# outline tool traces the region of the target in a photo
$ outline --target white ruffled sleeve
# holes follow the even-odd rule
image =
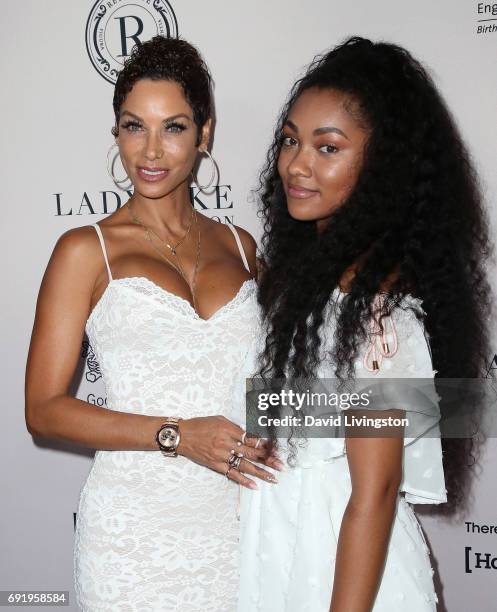
[[[433,380],[436,373],[433,369],[429,347],[422,322],[418,320],[410,308],[397,307],[391,314],[397,338],[396,352],[390,357],[383,357],[379,362],[379,369],[374,374],[365,367],[364,360],[371,346],[366,342],[359,350],[357,359],[354,365],[356,382],[361,386],[361,380],[376,393],[380,388],[382,401],[378,409],[392,409],[405,410],[410,423],[404,438],[403,476],[400,488],[408,502],[415,504],[437,504],[447,502],[440,435],[438,399]],[[347,454],[343,430],[327,437],[312,437],[302,446],[298,443],[299,448],[295,465],[303,469],[311,469],[317,464],[329,462]],[[233,420],[246,429],[246,412],[245,380],[254,374],[257,362],[256,356],[263,345],[263,334],[261,330],[241,369],[239,379],[236,384],[233,400],[234,411]],[[404,296],[402,307],[411,306],[422,313],[421,300],[410,296]],[[318,373],[320,379],[333,379],[331,367],[324,359]],[[324,338],[324,348],[329,349],[332,343],[333,326],[330,327]],[[280,454],[283,458],[288,451],[287,440],[279,439]],[[388,324],[386,340],[391,348],[396,341],[391,332],[391,328]],[[399,384],[395,379],[406,379],[405,384]]]
[[[404,441],[403,477],[399,491],[404,492],[406,501],[415,504],[438,504],[448,501],[442,462],[442,453],[439,424],[440,414],[437,395],[433,380],[436,372],[433,368],[429,346],[422,321],[418,320],[414,312],[409,308],[396,307],[390,317],[393,322],[397,338],[397,347],[395,353],[390,357],[383,356],[379,363],[379,370],[373,372],[365,366],[364,358],[371,355],[371,343],[364,346],[355,364],[356,379],[370,379],[374,389],[374,380],[379,382],[376,386],[380,388],[384,379],[418,379],[411,389],[408,380],[400,386],[403,390],[399,394],[399,384],[392,380],[393,386],[386,383],[383,395],[384,405],[383,409],[395,409],[404,410],[409,422]],[[406,295],[402,301],[403,306],[411,306],[423,314],[421,299]],[[391,327],[387,325],[387,342],[391,348],[395,341]]]

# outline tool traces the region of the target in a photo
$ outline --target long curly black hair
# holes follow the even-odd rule
[[[338,315],[334,349],[330,356],[337,378],[354,377],[354,361],[360,344],[366,339],[366,323],[373,314],[372,301],[387,277],[393,273],[382,317],[401,304],[405,293],[422,298],[425,328],[429,335],[433,364],[439,378],[483,378],[488,357],[488,314],[491,310],[491,293],[485,274],[485,260],[491,256],[487,219],[481,201],[476,174],[452,116],[424,67],[406,50],[398,45],[353,37],[312,61],[305,75],[296,82],[281,113],[261,176],[259,213],[263,218],[262,257],[258,298],[268,332],[260,361],[259,376],[277,378],[291,377],[308,378],[315,373],[319,361],[320,333],[327,305],[345,270],[360,258],[362,262]],[[291,107],[302,93],[311,88],[330,88],[348,94],[359,109],[359,117],[370,129],[361,171],[353,191],[332,215],[325,229],[318,234],[315,221],[294,220],[289,214],[277,164],[282,138],[282,128]],[[450,514],[463,502],[476,446],[471,438],[442,440],[448,503],[437,511]]]

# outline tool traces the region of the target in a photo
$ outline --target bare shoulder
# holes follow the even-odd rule
[[[238,234],[250,268],[251,273],[255,277],[257,277],[257,260],[256,256],[257,248],[257,243],[252,234],[245,229],[239,226],[233,224],[234,228]]]
[[[214,231],[216,235],[223,243],[232,248],[234,244],[232,230],[225,226],[230,225],[234,228],[240,239],[247,257],[253,253],[255,262],[255,253],[257,248],[257,244],[254,238],[246,229],[231,223],[222,223],[216,220],[206,218],[206,220],[209,224],[208,227]]]
[[[222,244],[224,248],[228,249],[235,256],[239,259],[240,255],[239,250],[237,245],[231,228],[227,227],[228,223],[222,223],[216,220],[203,216],[202,222],[207,233],[208,233]],[[244,252],[249,264],[250,272],[256,277],[256,256],[257,244],[253,236],[245,229],[234,224],[230,224],[238,235]]]
[[[53,281],[71,283],[77,279],[81,286],[93,287],[96,279],[102,267],[102,254],[97,233],[94,227],[89,225],[70,229],[60,235],[55,245],[46,269],[44,279],[46,283],[49,279]]]
[[[71,228],[60,235],[57,241],[57,246],[71,250],[88,248],[88,246],[94,244],[95,240],[98,240],[97,232],[92,225],[87,225],[85,226]]]
[[[250,233],[245,229],[239,226],[233,224],[233,226],[237,232],[240,238],[246,253],[254,251],[254,256],[257,248],[257,244],[254,238],[251,233]]]

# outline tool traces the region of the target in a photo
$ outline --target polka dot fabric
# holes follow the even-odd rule
[[[277,485],[259,481],[259,490],[241,489],[241,569],[240,592],[237,612],[329,612],[338,540],[342,520],[351,492],[351,483],[344,438],[309,438],[306,446],[298,449],[297,467],[286,466],[285,472],[274,472],[278,479]],[[422,436],[415,439],[405,439],[403,473],[386,560],[373,612],[434,612],[437,601],[429,552],[422,530],[410,503],[443,503],[447,500],[443,470],[440,438]],[[377,374],[370,373],[363,365],[363,356],[368,347],[363,346],[356,364],[356,378],[433,378],[434,372],[423,325],[411,310],[398,307],[391,316],[397,332],[398,350],[392,357],[385,357]],[[332,348],[335,314],[332,301],[321,348],[328,351]],[[422,301],[411,296],[405,296],[402,306],[411,306],[422,311]],[[323,363],[319,377],[330,378],[332,373]],[[343,293],[335,291],[336,300],[342,299]],[[362,554],[369,554],[366,541]],[[284,444],[281,453],[285,457],[287,450]]]

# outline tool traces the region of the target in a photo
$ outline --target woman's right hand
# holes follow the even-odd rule
[[[238,468],[229,470],[228,478],[248,488],[254,489],[258,488],[256,482],[247,477],[243,473],[271,482],[277,482],[273,474],[255,465],[253,461],[261,463],[280,471],[284,465],[270,449],[268,441],[261,438],[256,449],[258,438],[246,438],[242,444],[243,429],[225,417],[220,415],[201,417],[179,420],[179,427],[181,438],[177,450],[179,454],[197,463],[225,475],[229,467],[228,460],[233,453],[242,453],[243,457]]]

